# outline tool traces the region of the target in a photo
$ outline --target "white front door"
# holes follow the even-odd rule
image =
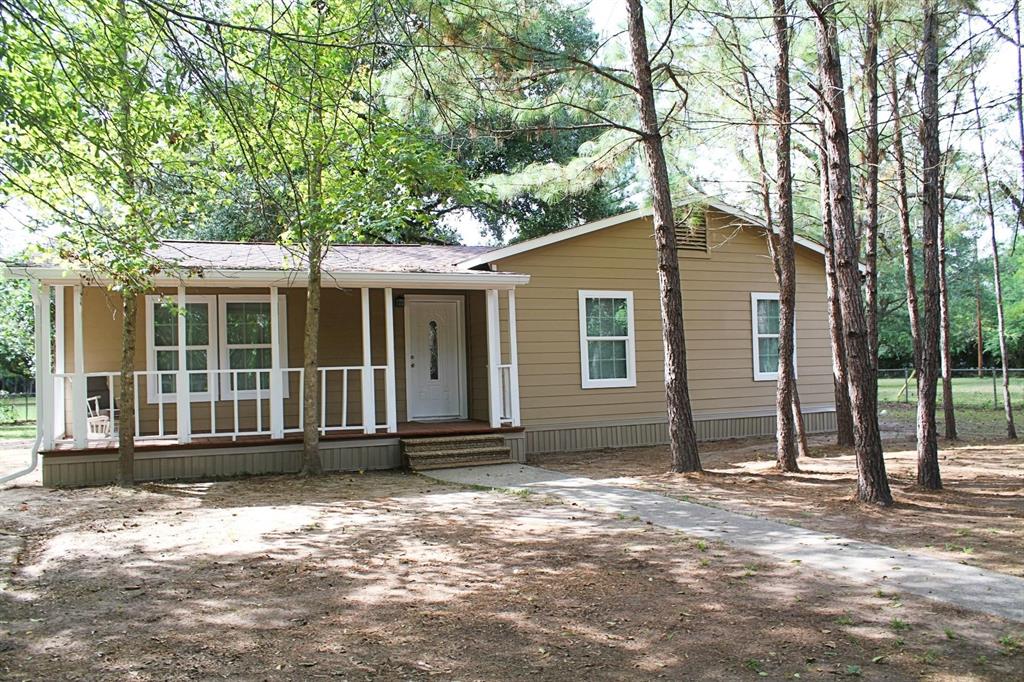
[[[434,420],[467,418],[466,400],[465,339],[462,296],[406,295],[405,312],[407,409],[409,420]]]

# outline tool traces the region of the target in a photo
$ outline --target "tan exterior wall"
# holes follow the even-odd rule
[[[613,420],[638,422],[665,417],[663,363],[656,256],[650,219],[641,219],[507,258],[497,264],[501,270],[530,274],[531,282],[516,292],[522,420],[527,429]],[[775,382],[753,380],[751,292],[777,292],[765,239],[757,230],[740,228],[723,214],[708,212],[709,254],[680,251],[691,402],[697,419],[773,413]],[[581,388],[578,293],[582,289],[633,291],[636,344],[636,386],[628,388]],[[824,264],[820,255],[803,248],[797,248],[797,358],[799,390],[805,410],[822,409],[833,404],[831,361],[827,323]]]
[[[359,290],[324,288],[321,294],[320,366],[357,366],[362,364],[361,298]],[[120,363],[121,337],[120,302],[118,296],[98,287],[85,287],[83,291],[83,335],[85,351],[85,372],[118,372]],[[472,418],[487,418],[486,345],[483,292],[411,291],[395,289],[394,298],[409,293],[429,293],[464,296],[466,309],[467,400]],[[302,367],[305,314],[305,290],[300,288],[281,289],[280,293],[286,297],[287,366]],[[397,413],[399,421],[405,421],[406,409],[404,308],[394,307],[394,315]],[[370,296],[372,363],[377,366],[386,364],[384,294],[383,289],[371,289]],[[147,401],[145,378],[139,378],[140,432],[144,435],[157,433],[159,405]],[[327,418],[330,425],[341,424],[341,372],[331,372],[327,384]],[[299,428],[300,378],[296,373],[290,375],[285,407],[285,428]],[[65,367],[68,374],[74,372],[73,301],[69,286],[65,300]],[[140,297],[137,316],[136,370],[146,370],[146,308],[144,298]],[[361,424],[361,395],[358,373],[349,373],[348,424]],[[209,402],[194,402],[191,409],[193,432],[209,432],[211,419]],[[187,295],[269,294],[266,288],[221,288],[189,287]],[[232,401],[219,400],[215,414],[218,432],[230,431],[234,425]],[[239,400],[239,421],[244,428],[251,429],[256,426],[256,408],[253,400]],[[375,392],[378,424],[386,421],[383,372],[376,372]],[[175,433],[176,408],[173,403],[164,403],[165,433]],[[71,405],[70,382],[65,383],[65,407],[67,431],[71,435]],[[262,415],[264,429],[269,428],[269,404],[264,400]],[[157,294],[176,296],[175,290],[156,290]]]

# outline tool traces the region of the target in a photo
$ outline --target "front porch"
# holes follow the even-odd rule
[[[470,288],[463,282],[459,288],[367,287],[324,287],[322,291],[316,423],[326,450],[358,443],[393,443],[407,437],[520,431],[514,286]],[[138,302],[136,367],[132,378],[136,401],[133,419],[140,459],[175,453],[270,447],[286,452],[300,442],[305,417],[303,353],[306,290],[298,286],[237,286],[189,281],[172,289],[164,286]],[[44,458],[116,454],[120,411],[120,325],[116,296],[99,287],[42,283],[35,285],[40,435]]]

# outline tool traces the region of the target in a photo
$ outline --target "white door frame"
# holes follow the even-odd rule
[[[411,304],[418,302],[456,302],[456,330],[459,401],[459,412],[458,419],[468,419],[468,387],[466,363],[465,300],[465,295],[421,294],[404,294],[404,339],[406,402],[406,420],[411,421],[443,421],[453,419],[449,417],[423,417],[412,414],[413,402],[411,377],[410,342],[410,324],[409,320]]]

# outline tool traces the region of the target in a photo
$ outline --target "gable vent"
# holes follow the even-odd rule
[[[701,212],[693,212],[683,220],[676,223],[675,228],[675,237],[677,250],[707,252],[708,248],[708,233],[705,213]]]

